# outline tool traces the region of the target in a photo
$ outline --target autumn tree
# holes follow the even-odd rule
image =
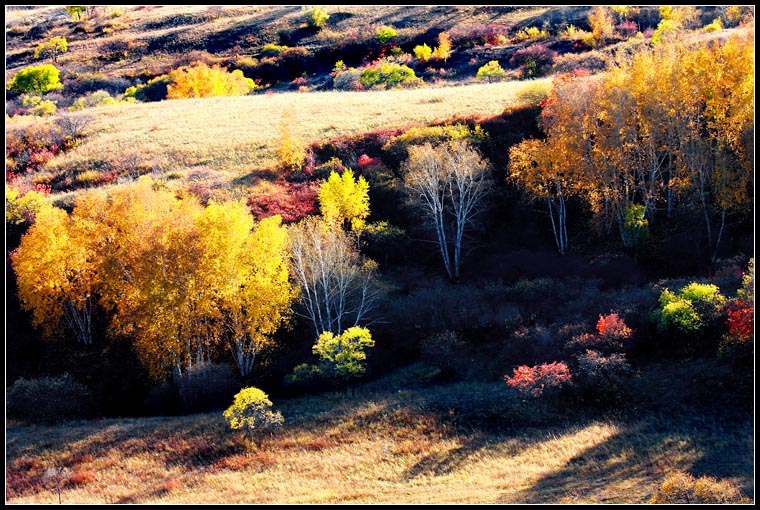
[[[71,16],[75,20],[77,21],[81,19],[83,14],[87,11],[87,6],[66,6],[65,9],[67,14]]]
[[[339,335],[347,328],[370,323],[370,316],[377,302],[378,295],[374,280],[377,264],[361,256],[352,237],[342,229],[316,216],[310,216],[290,226],[291,270],[300,290],[300,315],[310,321],[317,339],[324,331]]]
[[[287,270],[287,237],[278,217],[269,218],[256,225],[244,205],[236,202],[214,203],[205,208],[192,195],[180,196],[160,186],[148,177],[142,177],[133,185],[107,192],[92,193],[86,203],[89,215],[103,227],[101,251],[107,255],[103,265],[103,303],[112,314],[111,333],[131,337],[140,357],[155,379],[162,379],[169,371],[178,379],[198,365],[218,359],[223,349],[229,348],[241,374],[249,374],[259,353],[271,343],[271,336],[288,316],[293,291]]]
[[[303,164],[307,154],[305,144],[298,135],[294,134],[294,126],[296,119],[295,111],[289,107],[283,111],[281,120],[278,129],[279,133],[277,141],[277,154],[283,167],[290,170],[300,170]]]
[[[328,222],[335,222],[340,225],[347,224],[354,230],[360,230],[364,225],[366,219],[369,215],[369,186],[364,177],[360,176],[356,179],[351,169],[346,169],[341,175],[333,170],[327,180],[321,184],[318,193],[318,198],[322,215]]]
[[[545,201],[548,211],[556,246],[559,253],[563,255],[567,252],[568,246],[567,223],[567,200],[577,192],[578,180],[576,173],[577,163],[571,159],[552,157],[558,151],[562,151],[561,139],[553,139],[549,141],[531,139],[509,148],[509,177],[527,190],[535,199]]]
[[[42,55],[50,57],[53,63],[57,63],[57,57],[68,50],[68,42],[64,37],[56,36],[45,42],[38,43],[34,53],[34,58],[38,58]]]
[[[353,378],[359,377],[366,372],[366,354],[365,349],[373,347],[375,343],[369,330],[363,327],[353,326],[338,334],[326,331],[321,334],[313,348],[313,353],[319,357],[323,375],[328,374],[345,384]]]
[[[263,219],[256,226],[245,205],[239,202],[210,203],[199,217],[197,222],[200,257],[196,269],[210,288],[210,319],[230,350],[240,372],[244,377],[250,374],[260,353],[272,344],[272,336],[289,317],[295,290],[289,280],[287,245],[288,241],[287,233],[278,215]]]
[[[449,57],[450,58],[452,45],[449,33],[445,32],[441,32],[438,37],[439,43],[437,47],[432,51],[432,58],[438,59],[446,62]]]
[[[34,223],[22,237],[19,248],[12,253],[11,258],[18,284],[18,292],[23,308],[31,312],[34,325],[42,329],[43,333],[48,336],[60,335],[64,321],[79,343],[92,344],[92,316],[99,287],[99,273],[100,255],[93,240],[93,224],[77,215],[71,217],[63,210],[43,202],[37,211]]]
[[[541,126],[547,136],[547,163],[559,168],[572,160],[579,182],[580,196],[588,202],[602,231],[608,233],[616,223],[624,246],[633,247],[641,241],[643,230],[631,224],[652,226],[663,209],[670,218],[676,206],[697,211],[704,217],[708,241],[715,259],[729,214],[747,214],[753,176],[754,150],[753,96],[754,92],[754,35],[728,37],[725,42],[694,46],[676,42],[640,49],[628,56],[618,55],[613,70],[595,77],[559,75],[541,113]]]
[[[485,80],[489,83],[503,80],[506,76],[506,71],[502,68],[497,60],[492,60],[479,68],[476,74],[475,81],[481,81]]]
[[[421,209],[431,227],[435,230],[437,242],[447,274],[452,281],[459,281],[462,255],[462,247],[465,231],[471,227],[476,216],[483,205],[484,199],[490,190],[489,164],[480,154],[465,141],[455,140],[435,147],[429,143],[409,147],[409,158],[404,164],[406,170],[405,185],[410,200]]]
[[[596,45],[601,45],[614,34],[614,22],[609,7],[600,5],[592,7],[590,14],[588,16],[588,20],[594,39]]]

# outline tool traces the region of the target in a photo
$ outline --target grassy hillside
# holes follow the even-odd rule
[[[509,392],[504,382],[462,383],[438,386],[421,385],[422,366],[414,366],[361,388],[355,397],[330,392],[321,396],[274,401],[285,417],[285,426],[271,435],[258,436],[258,446],[227,430],[220,412],[172,418],[109,419],[47,427],[12,425],[7,429],[7,502],[24,504],[56,503],[57,493],[44,478],[45,470],[61,466],[70,477],[62,489],[62,503],[213,504],[313,504],[328,503],[491,504],[514,503],[631,504],[646,503],[668,474],[682,470],[728,482],[753,498],[752,425],[730,396],[710,405],[701,399],[718,379],[708,379],[706,386],[696,387],[689,382],[696,375],[714,371],[707,364],[690,362],[647,367],[629,388],[627,409],[604,413],[582,412],[565,400],[524,400]]]
[[[132,105],[95,108],[73,113],[73,117],[88,118],[90,135],[75,149],[52,160],[36,179],[54,180],[58,175],[70,172],[80,173],[97,165],[106,165],[129,154],[164,174],[172,174],[178,185],[187,185],[188,178],[200,176],[211,184],[229,185],[246,176],[254,177],[278,167],[277,151],[281,125],[286,122],[291,132],[306,144],[315,144],[350,135],[391,128],[398,129],[450,119],[459,115],[491,117],[500,114],[505,108],[519,104],[518,95],[522,89],[550,81],[546,78],[524,82],[506,82],[434,89],[346,92],[284,93],[265,95],[178,100]],[[23,129],[38,121],[24,120],[10,123],[10,129]]]

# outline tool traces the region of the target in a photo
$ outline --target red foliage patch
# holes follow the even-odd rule
[[[572,384],[572,378],[568,366],[563,362],[554,362],[552,363],[529,367],[525,364],[514,369],[512,376],[504,375],[504,381],[511,387],[515,388],[522,393],[537,397],[542,395],[546,389],[555,388],[559,388],[563,386]]]
[[[729,329],[729,334],[738,339],[744,341],[751,339],[754,333],[754,306],[750,304],[738,301],[735,305],[728,309],[728,317],[727,322]]]
[[[317,212],[317,192],[318,182],[290,183],[281,182],[277,191],[266,194],[252,194],[248,200],[248,205],[256,220],[276,215],[280,215],[285,223],[292,223]]]
[[[95,480],[95,475],[92,471],[84,470],[76,470],[69,478],[69,483],[73,485],[85,485]]]
[[[44,467],[42,463],[39,459],[32,457],[21,457],[9,463],[6,467],[6,500],[10,498],[19,497],[29,494],[38,492],[45,488],[43,479]]]
[[[599,335],[617,338],[630,338],[632,334],[632,330],[626,326],[625,322],[616,313],[612,313],[605,316],[600,314],[597,324],[597,330]]]

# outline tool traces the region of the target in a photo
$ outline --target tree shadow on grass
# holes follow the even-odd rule
[[[234,178],[232,182],[234,186],[253,186],[262,181],[274,182],[281,176],[276,170],[256,170],[245,175]]]
[[[729,426],[716,416],[694,414],[674,416],[660,419],[649,418],[625,427],[602,443],[586,450],[569,460],[561,469],[542,478],[529,488],[514,496],[510,495],[497,503],[520,503],[535,504],[584,502],[607,503],[646,503],[667,476],[676,471],[688,471],[696,477],[704,475],[720,479],[729,477],[742,479],[739,488],[754,497],[753,476],[753,432],[751,422]]]

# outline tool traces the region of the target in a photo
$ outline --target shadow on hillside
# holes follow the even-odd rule
[[[247,174],[233,179],[233,186],[253,186],[262,181],[266,181],[273,182],[279,178],[280,174],[273,170],[256,170],[258,171],[251,172]]]
[[[717,418],[703,415],[684,415],[668,418],[666,426],[643,423],[625,428],[604,442],[584,451],[570,460],[562,469],[542,478],[531,487],[514,496],[506,497],[496,503],[523,503],[528,504],[571,503],[577,500],[611,503],[627,502],[643,504],[647,501],[632,501],[626,489],[636,485],[636,493],[641,494],[642,485],[649,487],[648,493],[653,493],[670,473],[681,470],[689,472],[697,477],[704,475],[717,478],[740,477],[746,481],[739,487],[753,498],[754,488],[751,476],[753,472],[753,436],[751,423],[727,431]]]

